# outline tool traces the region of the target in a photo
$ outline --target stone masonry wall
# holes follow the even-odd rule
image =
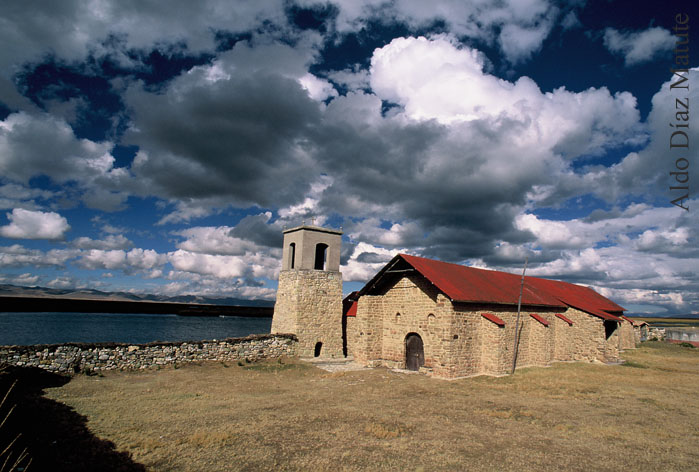
[[[348,332],[348,354],[351,352],[356,361],[371,366],[380,365],[382,357],[382,338],[383,332],[382,328],[384,315],[384,298],[381,296],[369,296],[365,295],[359,299],[353,329]]]
[[[35,367],[54,372],[71,375],[78,372],[117,370],[132,370],[155,369],[170,365],[201,361],[223,361],[232,362],[240,360],[252,361],[296,355],[297,340],[294,335],[253,335],[242,338],[229,338],[224,340],[138,344],[110,343],[100,343],[94,344],[74,343],[47,345],[13,346],[0,346],[0,363],[28,367]]]
[[[313,270],[288,270],[280,272],[271,333],[292,333],[298,337],[298,355],[302,357],[312,357],[317,343],[322,343],[320,357],[343,357],[342,342],[342,279],[341,272]]]
[[[297,333],[297,327],[298,317],[296,314],[296,308],[299,302],[299,295],[296,290],[298,282],[297,271],[287,271],[285,270],[280,272],[271,328],[271,333]]]
[[[570,360],[579,361],[586,361],[615,362],[619,360],[619,345],[618,328],[610,338],[606,340],[604,323],[602,319],[588,314],[574,308],[568,308],[563,314],[573,322],[573,330],[569,330],[568,342],[570,349]]]
[[[476,374],[481,370],[483,361],[482,354],[483,346],[486,342],[481,325],[481,321],[482,317],[477,313],[470,311],[455,311],[450,302],[451,312],[450,316],[451,320],[449,334],[452,340],[450,342],[451,346],[446,377],[450,378],[457,377],[462,377]]]
[[[626,320],[621,322],[620,331],[620,349],[631,349],[636,347],[636,337],[634,327],[632,323]]]
[[[351,330],[348,323],[348,349],[357,361],[369,365],[383,365],[396,368],[405,368],[405,339],[408,334],[415,333],[422,337],[424,352],[424,370],[445,377],[451,376],[452,338],[450,338],[451,324],[453,320],[451,302],[421,277],[412,275],[403,277],[382,296],[362,296],[358,303],[357,315]]]
[[[554,313],[547,313],[540,311],[536,314],[547,322],[549,326],[546,326],[529,315],[527,317],[525,325],[529,329],[525,340],[528,350],[528,357],[524,359],[523,364],[542,366],[543,365],[549,365],[553,359],[554,349],[554,335],[552,327],[553,323]]]
[[[472,349],[463,349],[461,355],[453,357],[455,377],[483,374],[494,375],[503,375],[511,372],[513,359],[517,313],[514,307],[480,304],[457,304],[455,311],[455,327],[463,327],[454,331],[464,343],[472,343]],[[549,364],[553,358],[553,333],[551,327],[554,313],[522,307],[519,323],[520,329],[518,343],[517,368],[531,366],[544,366]],[[506,323],[504,327],[499,326],[481,315],[485,313],[493,314]],[[549,322],[548,328],[529,315],[533,313],[537,314]]]
[[[406,359],[405,340],[408,333],[416,333],[422,338],[424,353],[424,368],[440,376],[448,375],[448,366],[451,355],[451,340],[449,336],[452,310],[450,301],[423,278],[415,275],[410,275],[401,278],[383,297],[382,338],[382,346],[381,357],[383,364],[392,367],[404,368]]]
[[[510,337],[505,335],[510,331],[514,332],[514,330],[499,326],[492,322],[481,316],[479,322],[481,342],[480,357],[480,364],[477,373],[492,374],[504,373],[503,368],[503,356],[505,353],[505,341]]]
[[[554,315],[550,324],[553,335],[553,359],[557,361],[571,361],[573,360],[571,340],[576,329],[574,323],[573,325]]]

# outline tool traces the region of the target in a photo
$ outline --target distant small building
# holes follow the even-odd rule
[[[517,307],[522,276],[503,272],[473,268],[404,254],[397,255],[360,290],[341,300],[341,276],[339,272],[340,232],[311,226],[304,226],[285,231],[284,259],[273,323],[272,332],[292,332],[298,335],[301,355],[328,357],[352,356],[360,364],[420,370],[445,379],[484,374],[501,375],[510,373],[515,357],[517,367],[547,365],[555,361],[585,361],[618,362],[620,350],[636,347],[633,322],[622,317],[624,308],[586,287],[564,282],[525,276],[521,302],[520,322],[516,329]],[[298,266],[292,262],[294,251],[315,254],[315,262],[320,258],[319,243],[337,257],[330,266],[307,262]],[[325,230],[335,237],[319,236]],[[515,350],[515,329],[519,341]]]
[[[638,343],[646,341],[649,339],[649,325],[644,321],[638,321],[632,320],[634,331],[635,342]]]

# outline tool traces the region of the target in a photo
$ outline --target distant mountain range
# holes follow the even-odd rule
[[[691,319],[699,319],[699,313],[689,314],[657,314],[653,313],[649,314],[641,313],[631,313],[626,315],[627,317],[634,318],[668,318]]]
[[[136,294],[125,292],[106,292],[90,289],[57,289],[42,287],[27,287],[4,284],[0,284],[0,296],[6,296],[41,298],[57,298],[66,299],[89,300],[127,301],[144,302],[178,303],[195,304],[203,304],[229,306],[272,307],[275,301],[263,300],[252,300],[227,297],[209,297],[190,295],[171,297],[143,294]]]
[[[265,300],[253,300],[228,297],[210,297],[191,295],[172,297],[144,294],[137,294],[125,292],[106,292],[90,289],[56,289],[44,287],[27,287],[4,284],[0,284],[0,297],[7,296],[43,298],[57,298],[87,300],[101,300],[172,303],[197,304],[228,306],[273,307],[275,301]],[[680,318],[699,319],[699,313],[689,314],[661,314],[627,313],[628,317],[647,318]]]

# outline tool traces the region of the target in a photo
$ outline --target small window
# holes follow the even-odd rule
[[[395,321],[398,322],[399,322],[401,318],[401,315],[398,311],[395,316]]]
[[[316,245],[315,257],[314,270],[326,270],[326,266],[327,252],[328,244],[320,243]]]
[[[295,251],[296,247],[295,243],[291,243],[289,247],[289,267],[290,269],[294,269],[295,265]]]
[[[317,342],[314,349],[314,357],[319,357],[321,353],[322,347],[322,342]]]
[[[427,319],[428,323],[433,323],[436,319],[435,315],[431,313],[429,315],[428,313]]]

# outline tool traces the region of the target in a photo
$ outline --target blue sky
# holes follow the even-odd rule
[[[274,299],[280,262],[282,229],[310,222],[344,229],[342,269],[346,292],[357,289],[398,252],[518,273],[528,257],[528,274],[590,285],[635,313],[686,313],[699,311],[699,251],[696,239],[698,203],[691,189],[699,179],[695,157],[696,123],[689,118],[689,149],[668,147],[678,99],[696,102],[697,70],[688,71],[690,90],[671,89],[677,14],[697,15],[690,0],[671,3],[594,0],[412,1],[252,1],[92,2],[81,0],[27,3],[9,0],[0,7],[0,268],[0,283],[172,295],[195,294]],[[670,189],[677,158],[688,158],[689,198],[679,201],[688,212],[669,202],[682,194]]]

